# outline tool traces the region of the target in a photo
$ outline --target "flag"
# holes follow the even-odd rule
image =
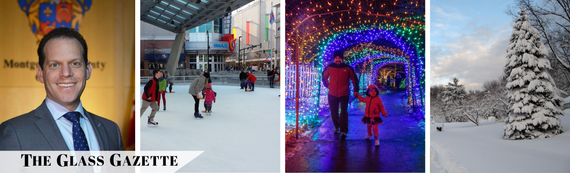
[[[246,44],[250,44],[250,40],[249,42],[250,38],[249,36],[250,34],[250,22],[248,22],[250,21],[246,22]]]
[[[272,9],[271,11],[270,16],[270,22],[269,20],[270,24],[273,24],[275,20],[274,14]]]

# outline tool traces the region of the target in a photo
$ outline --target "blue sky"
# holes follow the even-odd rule
[[[459,1],[455,0],[430,0],[430,81],[431,85],[446,84],[454,77],[460,78],[460,83],[465,85],[467,90],[482,89],[482,84],[486,81],[496,79],[502,74],[503,68],[506,62],[506,50],[512,30],[513,18],[505,13],[508,7],[514,5],[513,0],[485,0],[471,1],[463,0]]]

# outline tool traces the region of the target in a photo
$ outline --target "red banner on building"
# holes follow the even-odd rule
[[[247,22],[246,25],[246,44],[250,44],[250,36],[249,38],[250,32],[250,22]]]

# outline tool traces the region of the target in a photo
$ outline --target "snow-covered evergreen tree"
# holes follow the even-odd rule
[[[555,91],[557,90],[553,80],[547,70],[552,68],[549,61],[546,58],[548,51],[541,41],[541,35],[529,22],[529,18],[524,8],[521,7],[520,17],[516,20],[507,50],[507,56],[508,60],[505,68],[505,72],[507,76],[507,95],[509,103],[508,116],[504,130],[504,139],[516,140],[521,139],[547,138],[562,133],[562,129],[559,117],[562,113],[561,108],[562,100]]]
[[[457,113],[458,110],[460,105],[462,105],[466,95],[466,93],[464,85],[459,84],[459,80],[457,78],[453,78],[453,81],[448,83],[448,84],[443,92],[442,100],[446,116],[446,120],[449,122],[460,121],[466,121],[466,120],[463,116],[462,118],[462,113]]]

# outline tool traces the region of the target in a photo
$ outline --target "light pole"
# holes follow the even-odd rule
[[[238,66],[240,69],[241,71],[241,40],[242,36],[239,36],[238,41],[239,39],[238,46]]]
[[[210,73],[211,69],[210,68],[210,64],[209,61],[210,63],[209,49],[210,51],[209,38],[209,34],[208,30],[206,30],[207,36],[207,73]]]

